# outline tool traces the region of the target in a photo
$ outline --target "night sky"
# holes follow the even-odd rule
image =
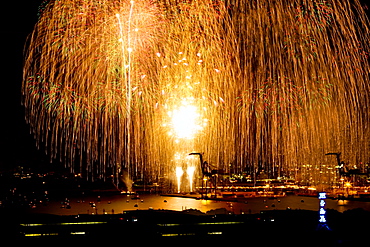
[[[36,166],[50,163],[44,152],[37,150],[35,141],[30,133],[29,128],[25,121],[24,114],[24,108],[21,104],[22,65],[23,63],[23,51],[26,38],[31,32],[37,20],[38,7],[44,0],[20,0],[18,1],[7,1],[2,4],[2,13],[1,17],[2,29],[1,35],[2,61],[1,71],[2,77],[1,81],[2,87],[1,108],[2,112],[1,117],[0,158],[0,171],[6,170],[13,167],[20,166],[28,167],[29,166]]]
[[[36,146],[36,142],[30,132],[29,126],[26,124],[24,116],[24,108],[21,104],[22,65],[23,63],[23,49],[27,37],[32,31],[33,27],[37,21],[38,7],[44,0],[18,0],[14,1],[7,1],[2,4],[2,9],[3,13],[1,16],[2,23],[1,32],[2,64],[1,68],[2,76],[1,83],[2,85],[1,90],[2,94],[1,101],[1,123],[0,152],[0,172],[17,166],[30,167],[50,167],[49,159],[41,147],[39,151]],[[366,12],[370,13],[368,7]]]

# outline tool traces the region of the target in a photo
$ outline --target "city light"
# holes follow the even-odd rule
[[[323,230],[330,230],[330,229],[327,224],[326,213],[326,208],[325,210],[327,196],[326,192],[320,192],[318,193],[319,205],[319,220],[318,229]]]

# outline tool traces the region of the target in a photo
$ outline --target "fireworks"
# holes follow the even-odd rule
[[[140,177],[150,182],[176,173],[172,159],[176,153],[204,152],[206,159],[214,166],[227,172],[231,163],[234,171],[240,173],[249,167],[264,169],[283,177],[304,164],[322,163],[328,151],[341,151],[353,163],[368,162],[370,132],[369,127],[369,59],[369,22],[358,1],[249,1],[220,1],[216,0],[192,1],[165,0],[161,1],[132,1],[64,0],[50,2],[42,8],[39,20],[29,40],[25,59],[23,91],[26,116],[39,146],[43,141],[52,159],[59,157],[73,172],[78,171],[92,177],[107,177],[125,170],[133,177]]]

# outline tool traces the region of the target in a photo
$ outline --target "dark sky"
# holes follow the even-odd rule
[[[0,171],[8,169],[17,166],[49,166],[49,159],[42,150],[36,149],[36,142],[30,133],[29,128],[25,121],[24,114],[24,109],[21,103],[22,67],[23,61],[23,50],[26,38],[31,32],[37,20],[38,7],[44,0],[12,0],[2,2],[1,29],[1,60],[2,64],[1,69],[1,110],[2,112],[0,120],[1,133],[0,140]],[[370,9],[367,9],[368,14]]]
[[[23,61],[23,50],[26,38],[31,32],[37,20],[38,7],[44,0],[17,0],[15,1],[7,1],[2,4],[1,26],[1,43],[2,61],[1,72],[2,76],[1,81],[1,112],[2,110],[0,125],[1,129],[0,144],[0,171],[19,165],[23,166],[36,165],[43,162],[48,163],[47,157],[42,151],[38,151],[36,147],[36,143],[29,131],[29,126],[26,124],[24,116],[24,109],[21,103],[22,67]]]

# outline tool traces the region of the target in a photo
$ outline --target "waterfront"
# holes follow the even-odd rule
[[[210,243],[229,243],[231,238],[236,243],[245,243],[250,236],[266,241],[264,236],[270,236],[270,245],[283,236],[298,235],[311,236],[298,243],[302,246],[318,246],[317,242],[323,239],[331,246],[351,246],[358,243],[363,243],[366,229],[362,226],[370,220],[370,202],[358,201],[326,199],[327,223],[331,231],[318,231],[320,202],[318,196],[309,196],[289,195],[277,197],[267,196],[253,197],[229,196],[221,198],[207,200],[198,198],[200,194],[151,194],[143,191],[137,194],[124,194],[111,189],[105,190],[86,189],[88,186],[77,186],[74,190],[73,180],[62,180],[65,186],[56,186],[64,189],[62,193],[55,190],[53,184],[46,182],[37,183],[30,178],[23,181],[42,185],[42,190],[34,186],[20,186],[4,200],[0,211],[3,218],[2,225],[7,230],[0,233],[7,237],[27,243],[53,243],[54,241],[88,243],[93,243],[104,239],[119,240],[123,237],[135,243],[143,236],[154,241],[163,241],[175,243],[179,241],[206,241]],[[288,247],[299,242],[286,242]],[[335,245],[340,242],[347,243],[350,245]]]
[[[159,243],[180,243],[238,244],[248,243],[251,239],[265,246],[274,244],[283,241],[286,246],[351,246],[367,243],[367,228],[363,227],[370,219],[369,203],[350,201],[345,205],[339,206],[335,200],[327,199],[327,216],[329,228],[319,228],[318,198],[312,197],[291,196],[275,199],[252,198],[246,202],[231,202],[207,200],[155,195],[143,195],[138,199],[125,195],[107,195],[98,197],[72,198],[61,201],[54,200],[42,205],[27,209],[24,215],[18,210],[3,210],[3,236],[20,243],[51,244],[56,242],[67,244],[71,243],[88,244],[94,244],[98,241],[119,241],[125,238],[125,243],[138,244],[142,238]],[[343,214],[332,209],[344,210]],[[226,212],[223,207],[231,213]]]
[[[316,197],[294,196],[295,195],[272,199],[266,198],[249,198],[239,202],[231,201],[206,200],[171,196],[167,196],[144,194],[137,198],[132,195],[103,195],[99,195],[80,197],[72,197],[61,200],[53,200],[36,204],[27,210],[30,213],[40,213],[62,215],[93,214],[106,214],[119,213],[130,210],[146,210],[151,209],[158,210],[162,209],[179,211],[188,210],[197,210],[203,213],[215,210],[219,213],[247,214],[251,214],[259,213],[266,210],[283,210],[287,209],[296,210],[308,210],[317,211],[319,208],[319,201]],[[335,210],[341,213],[347,210],[360,208],[370,212],[370,202],[342,200],[334,200],[328,199],[326,208]]]

